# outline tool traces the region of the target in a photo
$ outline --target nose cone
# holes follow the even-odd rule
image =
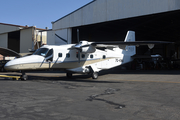
[[[6,70],[14,70],[13,65],[14,67],[14,62],[13,61],[15,60],[10,60],[12,61],[7,62],[4,67]]]
[[[40,63],[38,62],[42,63],[44,59],[44,57],[36,55],[32,55],[30,56],[24,57],[15,59],[10,61],[5,64],[4,68],[7,70],[11,71],[15,71],[27,69],[26,66],[27,64],[34,63]]]

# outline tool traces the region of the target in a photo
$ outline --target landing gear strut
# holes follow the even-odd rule
[[[91,66],[86,67],[89,69],[91,77],[94,79],[97,79],[98,77],[98,72],[94,72],[94,71]]]
[[[72,73],[66,73],[67,78],[72,78]]]
[[[21,78],[20,79],[25,81],[29,78],[28,77],[25,73],[26,72],[22,72]]]

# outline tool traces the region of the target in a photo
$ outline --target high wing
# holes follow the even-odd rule
[[[162,44],[173,44],[173,42],[161,41],[139,41],[129,42],[119,41],[103,42],[93,42],[81,41],[81,42],[73,46],[72,45],[72,49],[76,49],[81,50],[82,48],[89,47],[93,47],[98,48],[96,47],[110,48],[121,47],[119,48],[123,49],[127,46],[133,46],[133,45],[138,47],[138,46],[142,45],[146,45],[151,49],[155,46],[153,45]]]
[[[94,42],[90,44],[97,47],[108,47],[106,48],[111,47],[113,47],[113,45],[119,46],[122,50],[123,49],[127,46],[134,46],[132,45],[139,47],[141,45],[146,45],[151,49],[155,46],[153,45],[162,44],[171,44],[174,42],[160,41],[137,41],[131,42],[117,41],[114,41],[110,42]]]
[[[143,45],[156,44],[169,44],[174,42],[159,41],[137,41],[131,42],[117,41],[113,41],[111,42],[92,42],[91,45],[93,45],[98,46],[99,44],[110,45],[137,45],[135,46],[139,45]]]
[[[100,42],[95,42],[81,41],[77,44],[71,47],[71,49],[76,49],[85,53],[90,53],[95,52],[95,48],[101,47],[109,49],[107,48],[113,48],[118,47],[122,49],[125,49],[127,45],[128,46],[137,46],[137,47],[141,45],[149,45],[147,46],[151,49],[155,46],[153,45],[160,44],[170,44],[174,42],[160,41],[135,41],[135,32],[133,31],[128,31],[124,41],[116,41]]]

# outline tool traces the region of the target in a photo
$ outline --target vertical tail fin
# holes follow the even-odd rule
[[[128,31],[125,39],[124,42],[134,42],[135,40],[135,32],[133,31]]]
[[[125,39],[124,42],[135,42],[135,32],[133,31],[128,31]],[[135,55],[136,53],[136,46],[126,46],[126,54],[130,55],[131,56]]]
[[[130,57],[136,54],[136,46],[126,46],[122,53],[124,54],[123,59],[123,63],[127,63],[132,61],[133,59]],[[135,32],[133,31],[128,31],[125,39],[124,42],[135,42]]]

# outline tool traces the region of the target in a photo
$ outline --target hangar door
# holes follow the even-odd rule
[[[20,52],[20,31],[14,31],[16,32],[12,32],[8,33],[8,49],[10,49],[18,53]]]

